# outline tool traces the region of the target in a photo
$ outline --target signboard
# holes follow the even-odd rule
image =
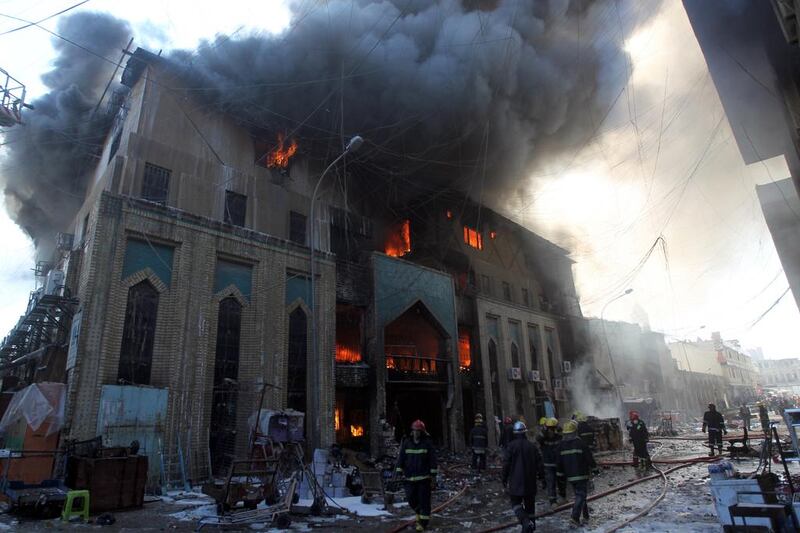
[[[68,371],[74,368],[76,363],[79,336],[82,318],[82,310],[79,310],[73,317],[72,323],[70,331],[69,346],[66,365],[66,370]]]

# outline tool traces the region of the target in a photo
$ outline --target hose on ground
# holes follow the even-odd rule
[[[687,467],[694,464],[712,462],[721,459],[719,456],[714,458],[706,457],[701,457],[685,463],[678,465],[667,470],[662,473],[652,475],[635,480],[613,488],[600,493],[594,494],[588,497],[586,501],[593,501],[650,480],[665,476],[679,469]],[[537,519],[552,515],[571,508],[573,502],[568,503],[535,515]],[[503,530],[512,527],[516,526],[520,523],[516,521],[512,521],[479,531],[482,533],[490,533]]]
[[[666,495],[668,485],[668,481],[665,472],[660,469],[653,467],[662,477],[664,482],[660,495],[647,507],[632,517],[629,518],[620,524],[606,531],[606,533],[614,533],[630,524],[634,521],[650,512]]]
[[[445,508],[462,496],[468,487],[468,483],[464,483],[461,489],[451,498],[445,502],[436,507],[432,509],[431,514],[438,512]],[[416,520],[408,520],[388,531],[387,533],[397,533],[405,528],[414,524]]]

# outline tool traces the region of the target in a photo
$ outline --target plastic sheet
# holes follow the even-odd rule
[[[36,432],[45,422],[49,423],[46,435],[50,435],[59,431],[64,426],[64,413],[66,386],[61,383],[44,382],[31,385],[15,393],[5,413],[0,421],[0,432],[4,432],[20,420],[24,418],[27,424]]]

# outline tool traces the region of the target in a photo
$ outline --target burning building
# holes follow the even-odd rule
[[[227,113],[190,105],[173,90],[178,74],[172,62],[139,48],[128,60],[122,75],[121,106],[92,173],[85,199],[71,225],[74,242],[58,251],[53,270],[67,272],[64,284],[77,306],[65,370],[68,391],[66,437],[82,439],[101,434],[108,444],[126,444],[135,436],[149,455],[186,453],[192,479],[223,472],[233,458],[246,454],[250,432],[248,420],[260,407],[305,411],[305,434],[313,447],[336,443],[380,453],[383,420],[405,430],[413,419],[423,418],[438,444],[462,449],[474,414],[537,417],[567,412],[570,405],[571,335],[566,316],[580,316],[568,252],[454,190],[442,187],[431,201],[407,194],[374,200],[357,187],[340,196],[335,189],[323,192],[313,220],[310,197],[323,166],[293,134],[248,126]]]

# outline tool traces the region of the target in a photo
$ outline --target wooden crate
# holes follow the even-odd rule
[[[148,469],[148,456],[129,455],[121,457],[103,457],[99,458],[69,457],[67,468],[66,485],[73,489],[84,489],[90,491],[90,512],[95,513],[143,506],[144,492]]]

